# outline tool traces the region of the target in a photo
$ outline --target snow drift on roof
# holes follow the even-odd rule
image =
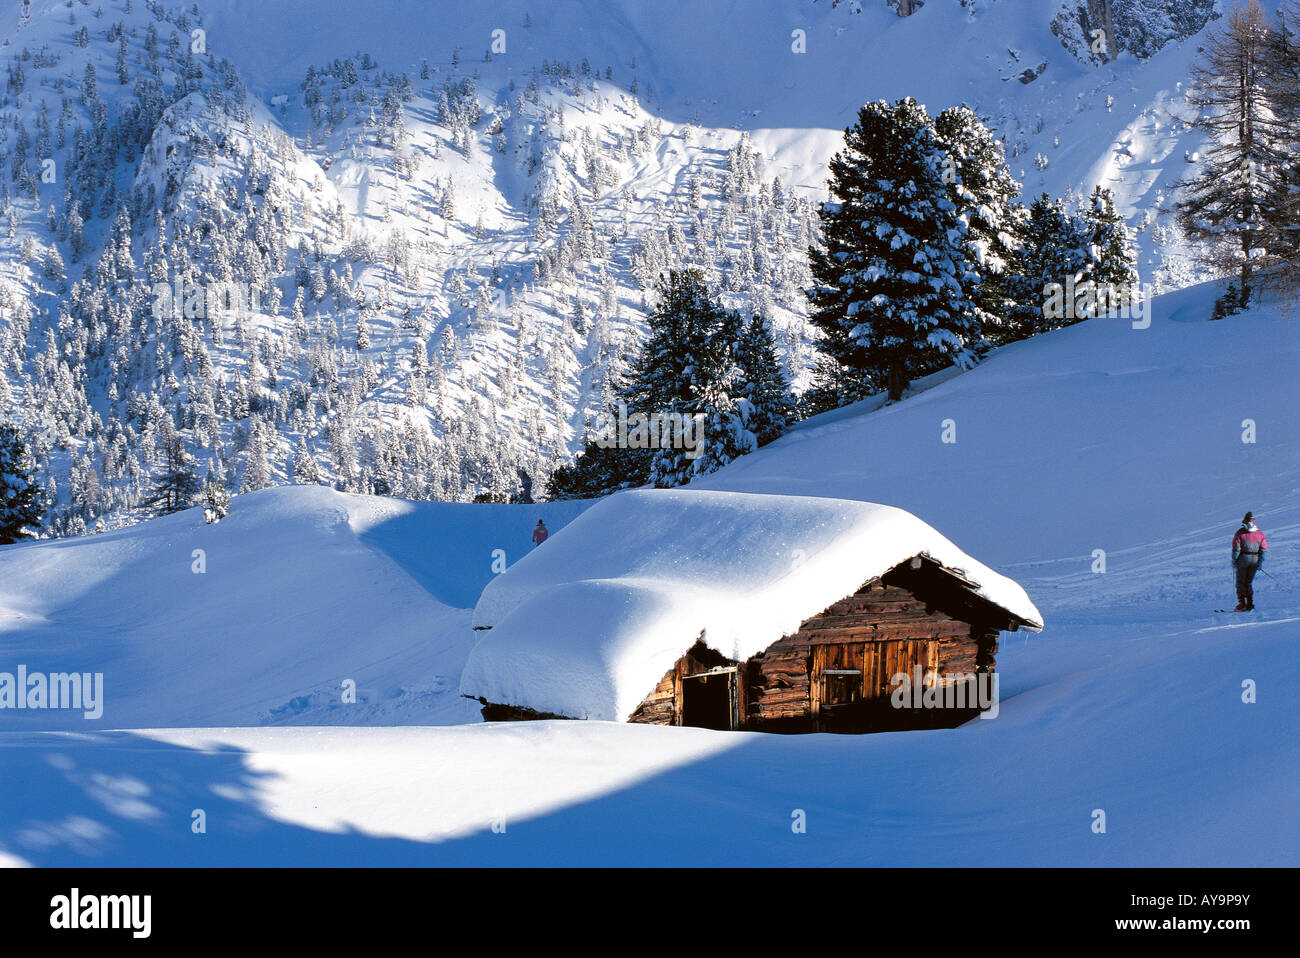
[[[927,524],[901,509],[859,501],[688,490],[637,490],[609,496],[487,585],[474,611],[474,626],[487,629],[473,650],[462,677],[461,694],[574,718],[625,720],[696,639],[733,660],[744,660],[799,629],[802,622],[909,558],[923,553],[970,579],[976,593],[1038,630],[1043,618],[1018,584],[973,560]]]

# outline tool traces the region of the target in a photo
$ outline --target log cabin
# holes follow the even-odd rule
[[[896,508],[847,500],[675,490],[621,492],[598,503],[488,585],[474,612],[478,637],[462,678],[461,693],[480,702],[485,720],[598,719],[649,724],[779,732],[860,732],[957,726],[989,708],[1000,633],[1043,629],[1042,617],[1019,585],[972,559],[918,518]]]

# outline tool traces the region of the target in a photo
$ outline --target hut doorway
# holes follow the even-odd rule
[[[685,676],[682,680],[682,694],[681,725],[686,726],[722,730],[736,729],[738,715],[737,670],[734,666]]]
[[[899,710],[894,708],[890,696],[894,688],[893,677],[901,672],[913,681],[916,668],[924,672],[938,670],[938,643],[933,641],[882,640],[862,643],[829,644],[814,646],[809,660],[811,708],[815,728],[820,731],[857,732],[872,728],[887,728],[897,726],[900,720]]]

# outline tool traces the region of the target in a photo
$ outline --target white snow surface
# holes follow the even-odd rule
[[[492,576],[495,550],[516,562],[540,516],[554,536],[518,569],[560,546],[583,503],[511,506],[410,503],[300,487],[237,496],[222,523],[206,527],[197,509],[105,535],[0,547],[0,668],[103,670],[106,710],[98,722],[64,711],[0,710],[0,865],[919,865],[1296,866],[1300,819],[1277,811],[1300,803],[1300,714],[1293,702],[1300,620],[1300,420],[1296,415],[1300,333],[1295,317],[1271,307],[1209,323],[1215,287],[1157,297],[1149,330],[1103,318],[1021,343],[895,404],[862,403],[817,418],[710,478],[718,490],[896,502],[1025,585],[1049,623],[1041,637],[1006,635],[999,651],[1000,715],[954,729],[857,736],[787,736],[598,722],[483,723],[457,683],[474,642],[469,611]],[[1255,586],[1258,613],[1213,615],[1232,602],[1229,538],[1248,507],[1268,534],[1272,555]],[[208,812],[208,835],[190,833],[193,809]],[[342,679],[357,679],[358,702],[340,701]],[[808,832],[791,833],[791,810],[807,812]],[[956,445],[939,442],[946,418],[958,423]],[[193,549],[206,548],[207,573],[192,573]],[[1107,812],[1107,834],[1091,831],[1096,808]],[[1257,424],[1256,442],[1243,442],[1243,419]]]
[[[825,498],[686,490],[634,490],[609,496],[487,585],[474,611],[474,626],[485,630],[470,655],[460,686],[463,694],[543,712],[583,719],[625,720],[696,639],[729,658],[742,661],[797,630],[802,622],[901,563],[923,553],[977,583],[976,593],[1040,630],[1042,617],[1021,586],[968,556],[926,523],[901,509],[865,502]]]

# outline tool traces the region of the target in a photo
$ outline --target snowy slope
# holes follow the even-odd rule
[[[506,564],[522,556],[539,516],[557,530],[587,505],[494,506],[418,503],[345,495],[317,487],[296,487],[237,496],[228,517],[215,525],[205,525],[202,510],[193,509],[128,530],[37,545],[0,546],[0,640],[5,670],[103,672],[104,717],[91,724],[78,712],[4,711],[4,729],[60,727],[83,732],[93,723],[122,729],[156,725],[357,724],[430,723],[474,720],[477,711],[457,694],[460,668],[472,642],[468,608],[493,574],[496,549]],[[342,702],[345,679],[356,686],[356,704]]]
[[[852,417],[848,408],[805,421],[787,436],[696,485],[733,491],[833,496],[887,502],[917,514],[982,559],[1023,582],[1052,618],[1040,581],[1082,603],[1096,590],[1127,603],[1149,597],[1153,576],[1164,596],[1210,601],[1209,582],[1222,589],[1231,534],[1244,511],[1251,509],[1281,542],[1300,527],[1300,427],[1296,373],[1300,365],[1300,327],[1295,316],[1272,306],[1220,323],[1205,320],[1214,290],[1204,287],[1156,298],[1149,329],[1135,329],[1127,319],[1098,319],[1007,347],[978,368],[869,416]],[[1280,579],[1300,570],[1281,549],[1274,572]],[[1107,574],[1090,573],[1096,548],[1107,553]],[[943,443],[944,422],[955,424],[956,443]]]
[[[153,864],[162,865],[870,865],[1295,866],[1300,835],[1290,809],[1300,796],[1294,741],[1300,729],[1282,683],[1268,677],[1294,673],[1295,627],[1254,628],[1227,641],[1219,634],[1135,635],[1128,623],[1103,622],[1110,636],[1074,653],[1062,642],[1040,657],[1005,647],[998,668],[1011,677],[998,718],[953,730],[862,736],[786,736],[564,721],[443,728],[169,730],[137,733],[11,733],[0,736],[0,769],[11,784],[0,797],[0,861],[54,865]],[[1254,706],[1241,705],[1238,675],[1246,674],[1269,689]],[[189,831],[195,808],[207,813],[207,835]],[[1106,812],[1106,834],[1091,831],[1096,809]],[[791,832],[797,809],[806,815],[806,834]]]
[[[462,728],[217,728],[127,733],[46,713],[37,724],[0,711],[0,855],[11,864],[443,863],[1297,865],[1300,833],[1288,810],[1300,799],[1300,720],[1290,702],[1300,630],[1300,567],[1295,548],[1300,492],[1294,375],[1299,345],[1294,321],[1265,309],[1214,324],[1203,321],[1213,289],[1159,299],[1152,329],[1134,331],[1100,319],[1007,349],[978,369],[876,413],[840,410],[716,476],[715,483],[736,488],[882,499],[904,506],[1026,585],[1050,626],[1042,635],[1003,637],[999,717],[956,729],[867,736],[774,736],[582,722],[482,725],[451,706],[355,713],[360,724],[469,722]],[[124,644],[176,666],[158,705],[134,699],[131,717],[160,728],[202,711],[181,701],[207,698],[212,723],[235,721],[310,689],[320,661],[320,686],[372,663],[370,687],[396,689],[456,673],[470,645],[468,611],[446,608],[489,578],[487,566],[444,561],[446,550],[419,547],[446,528],[476,556],[522,539],[539,508],[414,506],[296,489],[249,496],[214,530],[185,515],[77,543],[39,543],[3,549],[3,663],[96,663]],[[276,622],[295,650],[258,695],[209,690],[206,675],[182,671],[175,636],[204,624],[216,646],[276,669],[247,634],[266,635],[256,617],[219,624],[270,593],[283,597]],[[193,619],[190,596],[175,596],[193,543],[241,530],[241,510],[284,531],[240,552],[249,574],[221,573],[221,547],[209,549],[209,571],[229,589]],[[1255,511],[1274,548],[1251,615],[1212,615],[1230,599],[1227,541],[1246,507]],[[111,600],[96,588],[99,544],[116,565],[154,555],[140,577],[119,577]],[[294,591],[299,566],[331,574],[333,588]],[[402,637],[366,625],[330,631],[331,618],[416,629]],[[322,705],[287,723],[353,720]],[[939,446],[940,418],[958,421],[958,445]],[[1258,422],[1258,442],[1238,450],[1244,417]],[[208,811],[209,835],[190,835],[192,809]],[[1092,548],[1107,548],[1107,572],[1094,574]],[[809,816],[806,835],[789,829],[796,808]],[[238,697],[250,700],[240,717],[220,707]],[[1108,816],[1104,835],[1091,830],[1098,808]],[[148,617],[156,624],[137,637],[129,625]],[[396,510],[400,518],[378,526],[380,510]],[[63,567],[64,578],[25,573]],[[226,681],[248,671],[223,664]]]

